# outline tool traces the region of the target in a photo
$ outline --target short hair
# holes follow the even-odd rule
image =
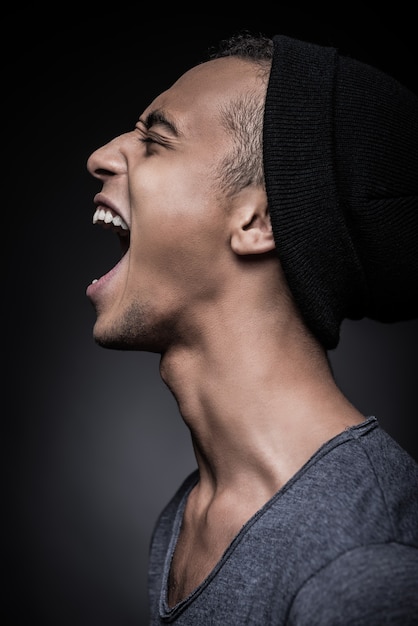
[[[271,62],[273,55],[273,43],[272,39],[262,34],[256,35],[244,30],[226,39],[221,40],[216,48],[212,47],[209,51],[209,58],[217,58],[229,56],[237,56],[243,59],[259,63],[262,68],[267,60]]]
[[[219,169],[219,180],[223,191],[228,195],[232,195],[242,189],[252,184],[264,186],[263,151],[263,144],[264,98],[260,98],[260,93],[254,90],[232,101],[231,106],[225,107],[221,110],[222,121],[226,130],[234,139],[234,148],[223,160]],[[273,43],[271,39],[263,35],[253,35],[246,30],[220,42],[217,48],[212,48],[209,52],[209,59],[216,59],[225,57],[234,56],[252,63],[259,68],[260,77],[266,81],[266,89],[273,53]]]

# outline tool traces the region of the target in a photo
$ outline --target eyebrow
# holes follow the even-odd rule
[[[154,125],[163,125],[168,130],[176,137],[179,137],[181,133],[180,132],[175,122],[168,117],[162,110],[154,110],[149,113],[144,120],[139,120],[144,123],[147,129],[151,128]]]

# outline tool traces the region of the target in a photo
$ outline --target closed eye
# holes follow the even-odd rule
[[[151,144],[166,145],[166,142],[164,138],[152,132],[148,131],[144,132],[141,128],[140,132],[139,141],[142,143]]]
[[[139,134],[138,140],[142,143],[158,143],[153,135],[146,129],[141,127],[142,128],[140,128],[137,123],[135,130],[137,134]],[[140,120],[141,125],[142,127],[142,124]]]
[[[141,144],[146,144],[146,150],[151,149],[154,145],[156,146],[161,145],[162,142],[154,136],[148,133],[144,133],[142,130],[138,138]]]
[[[168,120],[162,113],[157,111],[149,114],[145,120],[139,119],[136,125],[136,129],[141,133],[140,142],[157,144],[169,148],[173,148],[180,136],[180,134],[173,122]]]
[[[172,140],[163,136],[148,132],[146,135],[144,133],[140,138],[141,143],[151,144],[171,149],[175,147],[174,146]]]

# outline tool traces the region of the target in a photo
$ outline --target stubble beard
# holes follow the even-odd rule
[[[100,346],[107,349],[129,351],[144,351],[157,353],[161,353],[166,349],[168,341],[172,340],[172,335],[165,324],[160,323],[156,323],[156,317],[147,306],[142,303],[132,303],[128,309],[124,311],[120,318],[115,321],[110,325],[102,329],[100,327],[100,317],[99,315],[93,331],[93,336],[96,343]]]

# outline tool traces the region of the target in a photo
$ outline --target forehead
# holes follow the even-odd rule
[[[254,63],[234,57],[224,57],[203,63],[192,68],[185,73],[168,89],[159,95],[145,111],[145,116],[154,110],[162,110],[175,120],[180,133],[190,133],[197,126],[210,124],[219,120],[221,111],[225,109],[231,101],[235,100],[249,91],[253,92],[263,84],[258,68]],[[263,93],[260,89],[260,98]]]

